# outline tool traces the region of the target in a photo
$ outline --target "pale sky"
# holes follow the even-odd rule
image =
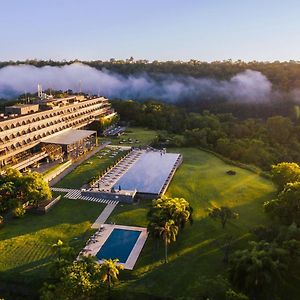
[[[148,0],[9,0],[0,0],[0,60],[49,59],[58,60],[69,59],[92,60],[125,59],[132,56],[136,59],[161,60],[183,60],[196,59],[206,61],[233,59],[268,61],[279,60],[300,60],[300,1],[291,0]]]

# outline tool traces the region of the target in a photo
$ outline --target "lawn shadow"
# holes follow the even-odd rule
[[[137,290],[151,289],[154,294],[175,297],[184,296],[186,291],[202,276],[213,277],[217,274],[221,274],[226,275],[226,270],[228,266],[223,262],[224,255],[220,248],[218,241],[222,240],[227,235],[232,235],[234,239],[231,253],[239,249],[247,247],[248,241],[256,239],[251,233],[251,229],[256,225],[268,223],[270,221],[264,213],[262,208],[261,215],[255,220],[252,219],[257,215],[257,206],[265,197],[256,198],[256,203],[246,203],[234,208],[242,213],[240,219],[228,222],[225,229],[222,229],[220,222],[212,220],[208,216],[195,220],[194,225],[187,225],[183,232],[179,234],[177,241],[169,246],[169,264],[164,264],[164,248],[161,243],[158,258],[153,259],[153,242],[149,237],[132,273],[125,272],[121,278],[128,280],[125,284],[126,288]],[[254,216],[247,216],[247,212],[251,213],[256,212]]]
[[[105,205],[97,203],[89,202],[82,200],[72,200],[63,198],[53,209],[45,215],[27,214],[21,219],[13,219],[8,222],[0,231],[0,242],[4,240],[10,239],[15,237],[37,232],[44,229],[53,227],[58,226],[64,224],[74,225],[79,224],[85,222],[89,222],[92,224],[104,209]]]

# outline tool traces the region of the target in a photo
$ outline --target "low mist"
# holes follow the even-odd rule
[[[33,93],[37,91],[37,84],[42,84],[44,90],[50,88],[56,90],[66,90],[70,89],[78,93],[81,87],[82,92],[93,94],[99,94],[111,98],[140,99],[140,100],[152,98],[169,102],[176,102],[182,100],[197,100],[203,98],[207,99],[220,98],[231,100],[249,102],[259,102],[268,101],[272,94],[272,85],[268,79],[260,72],[251,70],[247,70],[234,76],[229,80],[219,80],[208,78],[195,78],[190,76],[186,76],[166,74],[152,74],[142,73],[126,76],[104,69],[101,71],[83,64],[77,63],[70,65],[66,65],[62,67],[48,66],[39,68],[29,65],[8,66],[0,69],[0,98],[12,98],[27,92]]]

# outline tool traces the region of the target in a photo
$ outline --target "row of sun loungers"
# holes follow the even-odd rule
[[[92,250],[93,249],[90,249],[89,245],[94,244],[99,242],[97,238],[102,236],[102,232],[106,229],[101,225],[100,229],[93,235],[91,236],[87,242],[85,247],[80,251],[79,256],[79,257],[83,255],[89,254]]]
[[[141,151],[133,150],[114,167],[110,170],[96,182],[93,186],[95,189],[95,187],[102,191],[105,191],[110,192],[113,186],[120,178],[139,158],[142,153]]]

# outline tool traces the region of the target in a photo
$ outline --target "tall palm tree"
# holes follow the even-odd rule
[[[179,228],[183,229],[184,225],[188,222],[192,223],[192,214],[193,210],[188,201],[183,198],[169,198],[164,196],[164,197],[154,200],[152,204],[152,207],[149,212],[148,217],[150,219],[154,217],[159,217],[162,221],[172,219]]]
[[[168,244],[175,241],[178,233],[178,227],[173,220],[169,220],[165,222],[161,226],[157,226],[156,230],[158,231],[160,236],[164,242],[165,248],[165,263],[169,262],[168,261]]]
[[[107,259],[109,260],[104,259],[103,263],[102,263],[100,268],[101,276],[101,281],[107,284],[108,286],[108,288],[109,292],[114,282],[118,281],[119,271],[124,269],[123,265],[117,264],[119,260],[117,259],[111,260],[113,259]]]
[[[149,223],[147,227],[147,230],[149,234],[152,238],[154,242],[153,245],[153,255],[155,258],[156,251],[157,251],[159,247],[160,233],[159,229],[160,227],[157,219],[156,221],[155,218],[152,218]]]

